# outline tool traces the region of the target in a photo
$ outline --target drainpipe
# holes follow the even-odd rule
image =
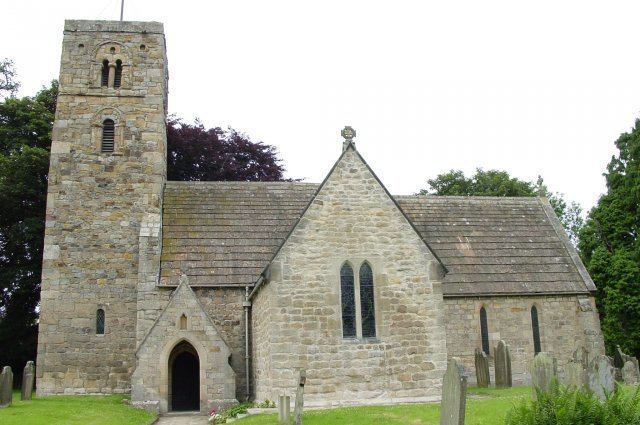
[[[249,287],[245,285],[245,299],[243,305],[245,312],[245,368],[246,390],[246,401],[249,401],[250,393],[250,371],[249,366],[250,362],[249,345],[249,310],[251,303],[249,300]]]

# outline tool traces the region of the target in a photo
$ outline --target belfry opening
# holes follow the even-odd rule
[[[193,346],[186,341],[182,341],[174,347],[169,357],[169,391],[168,391],[170,410],[175,411],[200,411],[200,383],[199,374],[200,364],[197,352]]]

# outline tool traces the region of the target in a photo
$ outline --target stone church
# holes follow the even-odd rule
[[[593,296],[595,287],[546,198],[494,198],[391,195],[355,147],[353,130],[345,128],[342,144],[326,141],[338,158],[323,182],[175,182],[166,180],[167,61],[163,25],[153,22],[69,21],[65,23],[57,106],[50,163],[36,384],[40,395],[130,393],[135,404],[157,411],[204,410],[246,399],[260,401],[294,393],[300,368],[306,370],[305,402],[310,405],[365,404],[438,400],[448,357],[459,356],[473,375],[474,349],[491,353],[500,338],[511,346],[515,383],[527,383],[529,363],[537,351],[548,352],[562,361],[579,345],[603,354],[603,342]],[[359,142],[365,154],[366,140]]]

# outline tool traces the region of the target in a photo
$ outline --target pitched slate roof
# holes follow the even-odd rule
[[[443,197],[436,196],[395,196],[396,201],[448,270],[443,286],[445,296],[553,293],[585,293],[595,288],[545,200],[534,198]],[[181,270],[186,270],[192,286],[253,285],[306,208],[318,188],[317,184],[290,182],[167,182],[164,195],[163,238],[160,285],[177,286]]]

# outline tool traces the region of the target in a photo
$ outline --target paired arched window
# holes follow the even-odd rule
[[[481,307],[480,312],[480,323],[481,337],[482,349],[485,354],[490,355],[489,337],[488,328],[487,315],[485,307]]]
[[[101,85],[102,87],[106,87],[108,86],[109,78],[109,61],[105,59],[103,62],[101,72]]]
[[[115,122],[111,119],[104,119],[102,127],[101,150],[103,152],[114,152],[115,132]]]
[[[364,338],[372,338],[376,336],[375,310],[373,273],[370,265],[365,262],[360,266],[358,284],[360,298],[356,299],[355,295],[356,291],[356,284],[352,267],[347,263],[343,264],[340,273],[343,334],[343,338],[354,338],[360,335]],[[361,320],[360,323],[360,329],[357,329],[356,315],[359,310]]]
[[[105,311],[101,308],[97,310],[96,315],[96,334],[101,335],[105,334]]]
[[[341,288],[342,319],[343,335],[344,338],[349,338],[356,337],[356,313],[355,298],[354,275],[352,267],[346,263],[342,267],[340,272]]]
[[[376,336],[375,321],[374,294],[372,269],[369,264],[365,262],[360,268],[359,276],[360,284],[360,296],[362,325],[362,335],[364,338]]]
[[[539,325],[538,314],[536,306],[531,306],[531,318],[533,337],[534,346],[534,350],[535,354],[541,353],[541,345],[540,338]]]
[[[118,59],[116,62],[114,85],[115,88],[120,88],[122,80],[122,61]]]

